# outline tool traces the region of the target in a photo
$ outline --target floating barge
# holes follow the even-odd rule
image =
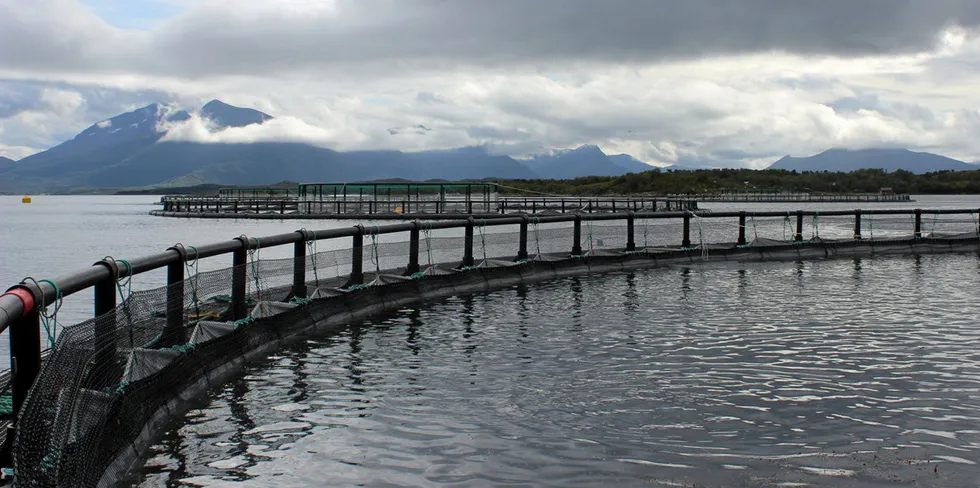
[[[456,217],[463,215],[496,216],[517,213],[543,214],[697,210],[697,201],[686,197],[579,196],[502,196],[497,185],[486,183],[302,183],[297,189],[220,189],[217,197],[185,196],[165,196],[161,198],[162,210],[150,212],[154,215],[212,218],[375,218],[396,219]]]

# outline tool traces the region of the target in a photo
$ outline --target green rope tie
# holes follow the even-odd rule
[[[538,226],[540,222],[540,217],[534,217],[533,224],[533,230],[535,242],[536,256],[537,257],[541,255],[539,235],[539,230]]]
[[[188,353],[196,349],[196,344],[192,343],[186,343],[188,344],[176,345],[165,348],[159,349],[166,351],[173,351],[184,354]]]
[[[45,279],[35,281],[39,288],[40,283],[47,283],[55,290],[55,300],[54,304],[55,308],[51,314],[47,313],[47,307],[49,304],[44,303],[43,296],[39,315],[48,340],[49,346],[54,347],[56,339],[58,326],[57,315],[61,307],[63,298],[59,287],[54,281]]]
[[[290,303],[302,306],[308,305],[308,304],[313,302],[313,299],[311,298],[294,297],[290,299]]]
[[[487,261],[486,245],[485,236],[485,230],[486,220],[481,218],[481,224],[479,228],[480,229],[481,243],[483,257],[484,261]]]
[[[260,302],[262,299],[261,281],[260,281],[258,264],[260,257],[259,251],[261,248],[261,244],[259,238],[251,238],[246,237],[249,243],[253,239],[257,245],[255,249],[249,249],[249,259],[252,270],[253,279],[256,290],[256,297]]]
[[[363,283],[359,284],[352,285],[347,289],[350,291],[357,291],[369,288],[372,286],[370,283]]]
[[[0,395],[0,413],[5,414],[9,414],[13,413],[13,400],[12,395],[6,394],[8,395]]]
[[[375,231],[373,234],[369,234],[372,242],[371,260],[375,267],[376,275],[381,275],[380,264],[380,260],[378,252],[378,245],[377,238],[380,233],[380,227],[377,225],[373,225]]]
[[[246,326],[254,322],[256,320],[250,315],[249,315],[244,318],[233,322],[233,324],[237,327]]]
[[[187,278],[191,286],[191,302],[194,307],[195,316],[200,316],[200,301],[198,296],[199,274],[199,262],[197,249],[193,246],[185,246],[194,251],[195,257],[192,263],[185,262],[185,269],[188,275],[192,275],[192,278]]]
[[[313,268],[314,282],[315,280],[316,287],[320,287],[320,282],[318,276],[317,254],[316,241],[316,235],[315,231],[308,231],[310,233],[311,237],[306,244],[310,257],[310,261]],[[307,230],[304,227],[303,231]]]
[[[425,272],[420,271],[409,275],[409,278],[413,280],[418,280],[425,279],[427,276]]]

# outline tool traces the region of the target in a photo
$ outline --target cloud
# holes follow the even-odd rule
[[[198,117],[172,127],[168,139],[207,142],[293,141],[340,149],[438,149],[478,144],[515,156],[596,143],[609,153],[626,152],[648,162],[761,166],[785,154],[808,155],[833,147],[905,146],[972,160],[979,159],[980,97],[975,88],[980,81],[980,2],[955,0],[885,0],[801,2],[774,0],[609,0],[601,3],[588,0],[442,0],[220,1],[178,2],[181,12],[139,30],[114,27],[129,24],[69,0],[0,0],[0,109],[0,143],[23,148],[43,148],[70,137],[92,123],[152,102],[175,103],[191,109],[212,98],[274,114],[276,119],[260,126],[213,131]]]
[[[294,117],[281,117],[266,121],[262,124],[254,124],[242,127],[230,127],[218,130],[206,119],[197,114],[192,114],[190,118],[184,121],[160,124],[158,130],[166,133],[161,141],[180,141],[204,143],[244,143],[267,142],[296,142],[324,146],[339,139],[338,133],[310,125]]]
[[[255,74],[257,70],[289,70],[339,73],[365,67],[387,71],[454,68],[461,65],[488,66],[636,63],[775,51],[801,54],[854,56],[911,53],[931,49],[938,41],[955,44],[956,36],[936,37],[949,24],[969,28],[980,26],[980,4],[971,0],[826,0],[818,2],[786,2],[782,0],[607,0],[599,3],[592,0],[338,0],[321,2],[256,0],[248,2],[202,1],[148,31],[120,30],[108,24],[91,10],[69,0],[1,1],[0,45],[19,47],[0,51],[0,64],[12,69],[55,72],[132,71],[148,75],[193,77]]]

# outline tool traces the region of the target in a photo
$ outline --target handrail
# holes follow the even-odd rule
[[[228,241],[198,246],[196,252],[188,251],[182,261],[180,251],[171,250],[130,260],[131,270],[109,263],[100,262],[90,268],[59,277],[52,281],[57,284],[61,299],[94,286],[104,280],[121,278],[163,268],[172,264],[253,249],[256,245],[251,241],[245,244],[239,240],[233,239]],[[629,215],[643,219],[675,219],[690,215],[702,218],[735,218],[744,215],[750,217],[782,217],[788,215],[787,211],[767,211],[751,212],[729,211],[718,212],[700,211],[678,212],[645,212],[590,214],[565,214],[536,217],[537,221],[543,223],[572,222],[576,220],[593,221],[625,220]],[[924,215],[950,215],[979,213],[978,209],[871,209],[859,211],[864,215],[902,215],[914,212]],[[4,331],[14,319],[24,315],[23,302],[15,296],[5,294],[0,296],[0,332]],[[53,303],[58,297],[55,288],[45,281],[39,284],[22,282],[9,289],[27,289],[35,298],[35,303]],[[307,240],[301,231],[257,238],[263,248],[275,247]],[[358,226],[346,228],[321,230],[313,233],[317,241],[358,235],[362,232]],[[414,223],[399,223],[364,229],[370,234],[386,234],[411,231]],[[853,216],[857,210],[831,210],[825,211],[799,210],[788,214],[807,216]],[[433,221],[429,228],[436,229],[465,228],[471,221],[464,219]],[[499,217],[482,221],[485,226],[513,225],[521,222],[524,217]]]

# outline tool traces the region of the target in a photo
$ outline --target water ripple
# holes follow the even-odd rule
[[[141,486],[608,486],[976,486],[980,459],[980,306],[975,293],[980,271],[978,256],[952,255],[785,263],[713,264],[574,278],[498,291],[484,296],[462,296],[399,312],[285,350],[249,366],[245,374],[211,394],[206,407],[190,412],[162,439],[139,475]]]

